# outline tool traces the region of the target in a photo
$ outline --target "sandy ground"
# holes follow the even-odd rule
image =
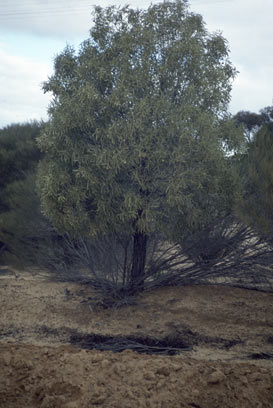
[[[158,408],[187,407],[202,408],[273,407],[273,294],[243,289],[219,286],[195,286],[158,289],[144,294],[134,300],[133,304],[106,310],[98,303],[95,295],[87,285],[52,281],[48,275],[28,271],[20,272],[18,276],[7,270],[0,270],[0,408],[78,408],[103,407],[128,408],[143,407]],[[120,353],[84,349],[75,341],[93,334],[113,336],[132,336],[136,338],[147,337],[159,340],[167,337],[171,341],[185,344],[187,348],[172,356],[140,354],[128,349]]]

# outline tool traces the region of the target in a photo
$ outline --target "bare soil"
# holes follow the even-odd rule
[[[252,408],[273,407],[273,294],[222,286],[193,286],[157,289],[143,294],[122,307],[105,309],[88,285],[53,281],[49,275],[31,271],[15,273],[3,268],[0,272],[0,408],[87,408],[94,407],[125,408],[174,408],[178,407],[201,408]],[[114,345],[115,339],[122,339],[124,351],[118,353],[89,349],[96,342],[102,341],[104,335],[109,337]],[[157,354],[140,353],[126,349],[126,340],[129,336],[128,345],[135,339],[134,348],[142,338],[151,345],[152,340],[160,346],[152,350]],[[161,339],[182,348],[171,355],[163,354]]]

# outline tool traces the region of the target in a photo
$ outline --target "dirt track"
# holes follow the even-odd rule
[[[148,407],[155,408],[190,407],[201,408],[232,407],[273,407],[273,326],[273,294],[227,287],[211,286],[202,286],[160,289],[143,295],[135,300],[135,304],[113,309],[103,309],[97,302],[89,286],[60,282],[52,282],[46,274],[42,275],[28,272],[20,273],[17,278],[9,272],[1,272],[0,280],[0,408],[38,408],[88,408],[97,406],[123,408]],[[173,356],[139,354],[128,350],[118,353],[108,351],[84,350],[70,343],[73,338],[82,338],[92,334],[119,336],[149,337],[157,340],[166,338],[187,344],[190,349]]]

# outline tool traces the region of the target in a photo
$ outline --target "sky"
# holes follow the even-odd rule
[[[51,96],[42,92],[42,84],[53,72],[54,59],[68,44],[72,45],[77,49],[82,41],[88,38],[92,21],[91,14],[93,5],[99,5],[103,7],[113,5],[123,6],[128,4],[134,8],[146,8],[152,3],[157,3],[161,0],[118,0],[0,0],[0,128],[15,123],[36,120],[47,120],[47,109]],[[238,73],[233,85],[229,109],[232,114],[242,110],[257,112],[264,107],[273,105],[273,0],[189,0],[190,11],[201,14],[210,32],[220,31],[227,40],[230,48],[230,58]]]

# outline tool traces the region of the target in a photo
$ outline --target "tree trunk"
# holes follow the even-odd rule
[[[131,282],[131,286],[132,292],[138,292],[143,290],[144,286],[144,282],[145,266],[146,261],[147,239],[147,235],[137,230],[134,235],[133,251],[132,260],[131,277],[130,275]]]

